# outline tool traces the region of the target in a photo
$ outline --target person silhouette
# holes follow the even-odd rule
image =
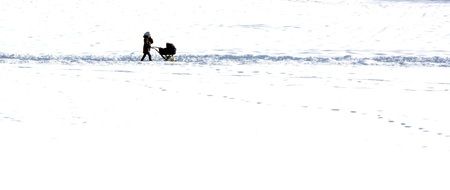
[[[153,38],[152,40],[151,36],[149,32],[146,32],[143,37],[144,39],[143,51],[143,55],[141,59],[141,61],[145,61],[144,60],[147,55],[149,56],[149,60],[152,61],[152,58],[150,53],[151,45],[153,42]]]

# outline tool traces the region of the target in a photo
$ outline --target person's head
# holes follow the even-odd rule
[[[151,36],[149,32],[146,32],[143,37],[145,38],[149,38]]]

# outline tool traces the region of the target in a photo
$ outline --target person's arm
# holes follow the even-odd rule
[[[153,40],[150,36],[149,39],[150,44],[153,44]]]

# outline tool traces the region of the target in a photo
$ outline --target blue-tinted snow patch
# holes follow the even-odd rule
[[[246,55],[177,55],[176,58],[177,62],[205,64],[240,63],[238,64],[255,63],[293,63],[316,64],[345,64],[368,65],[398,65],[407,66],[411,65],[436,66],[441,66],[445,67],[450,66],[450,57],[434,56],[429,56],[425,57],[421,56],[383,56],[361,57],[354,57],[349,55],[326,57],[328,56],[287,56],[265,55],[254,55],[248,54]],[[90,63],[95,64],[99,63],[120,62],[138,62],[140,59],[140,55],[133,54],[127,55],[102,56],[94,55],[32,55],[10,54],[0,53],[0,62],[5,62],[7,59],[10,62],[15,60],[22,61],[32,61],[42,63],[58,62],[71,63]],[[158,58],[154,58],[154,60],[161,60]]]

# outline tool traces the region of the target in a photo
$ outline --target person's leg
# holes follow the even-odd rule
[[[149,61],[152,61],[152,57],[150,53],[148,53],[149,59]]]
[[[141,61],[144,61],[145,57],[146,57],[147,53],[144,53],[144,54],[141,59]]]

